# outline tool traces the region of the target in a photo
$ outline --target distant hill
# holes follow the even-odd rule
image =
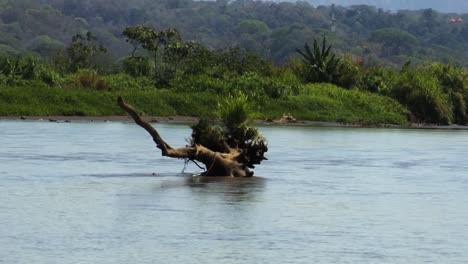
[[[125,28],[142,24],[158,29],[175,28],[182,34],[185,39],[197,41],[213,49],[236,47],[247,49],[282,64],[296,54],[296,49],[325,37],[338,54],[345,54],[368,63],[401,65],[409,61],[416,62],[430,60],[452,62],[468,66],[468,14],[457,15],[440,12],[435,9],[446,10],[468,10],[468,1],[454,0],[334,0],[338,4],[347,5],[346,9],[337,5],[335,10],[336,30],[332,33],[331,6],[322,4],[330,4],[332,0],[320,0],[279,2],[248,0],[227,0],[205,1],[182,0],[0,0],[0,54],[13,56],[27,54],[51,57],[69,44],[73,35],[90,31],[96,36],[100,44],[108,49],[109,59],[119,59],[130,54],[132,47],[125,40],[122,34]],[[412,10],[390,12],[373,7],[376,5],[384,8],[403,9],[433,7],[434,10]],[[374,6],[359,5],[348,7],[360,3],[367,3]]]
[[[445,12],[468,13],[468,1],[464,0],[307,0],[313,5],[330,5],[333,3],[344,6],[357,5],[363,4],[368,5],[372,5],[381,8],[392,10],[403,10],[407,9],[414,10],[431,8],[438,11]],[[282,2],[280,1],[274,1],[277,2]]]

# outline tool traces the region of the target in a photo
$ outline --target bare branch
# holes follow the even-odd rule
[[[124,102],[124,100],[119,96],[117,101],[119,106],[132,117],[136,124],[137,124],[146,130],[152,137],[154,142],[156,143],[157,147],[161,149],[163,153],[163,155],[166,155],[168,149],[172,149],[172,147],[165,142],[161,137],[155,128],[152,126],[147,122],[143,120],[134,108]]]
[[[196,145],[187,147],[173,148],[164,141],[159,134],[156,129],[147,122],[143,120],[136,110],[125,102],[120,96],[117,101],[119,106],[132,117],[136,124],[137,124],[146,130],[152,137],[158,148],[160,148],[163,156],[174,158],[195,160],[202,163],[209,169],[202,175],[209,176],[220,176],[243,177],[251,177],[253,174],[246,166],[236,160],[240,156],[241,151],[237,149],[228,147],[229,153],[215,152],[201,145]]]

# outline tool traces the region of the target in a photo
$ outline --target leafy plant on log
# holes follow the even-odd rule
[[[231,96],[219,105],[218,109],[221,114],[222,123],[218,126],[211,123],[205,119],[201,119],[197,124],[192,127],[193,131],[189,146],[177,148],[174,148],[164,141],[156,129],[147,122],[143,120],[136,110],[125,102],[120,96],[118,99],[118,105],[133,118],[136,123],[147,131],[152,137],[158,148],[161,149],[162,155],[167,157],[183,159],[199,162],[205,165],[206,169],[201,175],[206,176],[252,177],[254,173],[252,169],[266,159],[264,156],[268,149],[266,140],[262,137],[257,129],[249,126],[249,109],[247,105],[247,97],[242,95],[238,97]]]

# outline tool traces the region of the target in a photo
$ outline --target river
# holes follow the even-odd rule
[[[0,263],[10,264],[93,263],[166,263],[170,264],[267,263],[468,263],[468,131],[284,127],[260,127],[261,131],[269,141],[268,159],[255,170],[257,177],[248,179],[205,180],[189,175],[201,171],[190,163],[183,174],[184,161],[162,157],[145,131],[133,124],[114,122],[87,122],[65,123],[0,121]],[[156,124],[161,134],[173,146],[183,146],[191,130],[183,125]]]

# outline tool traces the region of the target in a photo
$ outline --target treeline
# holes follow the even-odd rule
[[[442,1],[438,0],[413,0],[409,1],[405,0],[310,0],[315,4],[330,5],[333,3],[343,5],[355,5],[362,4],[374,6],[390,10],[418,10],[422,9],[431,8],[442,12],[453,13],[468,13],[468,3],[463,1],[455,0],[446,0]]]
[[[336,32],[331,32],[331,18],[332,8],[328,6],[314,6],[303,1],[294,3],[288,2],[276,3],[265,1],[243,0],[230,1],[226,0],[208,1],[176,0],[39,0],[0,0],[0,54],[9,55],[19,55],[34,54],[49,58],[69,44],[71,37],[77,33],[84,34],[89,31],[93,32],[101,45],[107,47],[108,51],[101,59],[109,63],[127,55],[132,48],[125,40],[121,30],[141,24],[160,30],[167,28],[177,28],[184,38],[198,42],[212,49],[231,47],[237,47],[249,50],[278,63],[286,63],[289,57],[295,56],[295,49],[305,43],[324,37],[334,46],[336,53],[349,55],[374,65],[390,64],[400,66],[409,60],[416,63],[432,60],[466,65],[468,42],[468,15],[444,14],[431,10],[389,12],[370,6],[358,5],[347,8],[337,6],[334,11],[336,20]]]
[[[237,48],[231,48],[215,50],[194,41],[186,41],[176,29],[159,30],[141,25],[125,29],[123,34],[131,47],[130,53],[112,67],[97,58],[107,53],[107,48],[99,44],[98,39],[90,32],[75,35],[70,43],[48,63],[33,57],[0,57],[0,115],[104,115],[122,113],[115,106],[116,95],[125,95],[147,114],[158,115],[178,114],[183,115],[210,116],[219,99],[232,95],[245,95],[253,105],[258,118],[279,118],[285,113],[290,113],[299,119],[371,124],[383,123],[394,124],[405,124],[412,122],[439,124],[464,124],[468,121],[467,109],[468,91],[466,69],[451,64],[429,63],[413,65],[409,62],[399,68],[372,66],[350,56],[337,55],[325,38],[296,48],[297,57],[280,66],[276,65],[258,54]]]

